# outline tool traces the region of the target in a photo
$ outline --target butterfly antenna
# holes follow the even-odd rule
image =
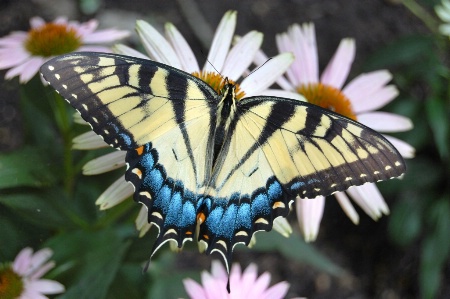
[[[248,77],[257,71],[268,62],[273,58],[271,57],[267,59],[264,63],[260,65],[249,73],[246,77]]]

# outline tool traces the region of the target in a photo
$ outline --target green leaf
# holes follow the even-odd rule
[[[419,61],[423,61],[423,57],[426,56],[434,55],[433,51],[429,51],[433,48],[433,39],[429,36],[415,34],[410,36],[400,38],[375,53],[365,64],[365,69],[371,70],[402,65],[415,65]]]
[[[124,240],[112,228],[94,232],[80,231],[60,235],[49,240],[46,245],[55,251],[54,259],[58,266],[53,273],[56,273],[67,289],[65,293],[56,298],[64,299],[75,298],[79,299],[96,298],[100,299],[107,298],[108,291],[117,274],[127,249],[128,249],[130,242]],[[135,270],[140,272],[140,268]]]
[[[48,165],[51,165],[51,160],[47,152],[39,148],[33,147],[28,147],[9,153],[0,154],[0,188],[8,188],[28,186],[33,187],[40,187],[52,185],[56,180],[56,172]]]
[[[262,251],[277,251],[288,259],[307,264],[335,276],[339,276],[344,274],[344,270],[319,252],[311,245],[303,241],[299,236],[299,234],[293,234],[288,239],[276,232],[272,231],[264,234],[257,234],[257,240],[256,245],[251,249]]]
[[[426,103],[426,109],[429,122],[433,132],[433,136],[438,150],[440,155],[443,160],[448,160],[449,156],[450,146],[450,136],[449,109],[446,107],[448,106],[443,100],[436,98],[429,98]]]
[[[39,227],[56,229],[72,227],[74,226],[65,212],[70,210],[70,206],[62,194],[55,191],[48,192],[40,192],[20,194],[4,195],[0,196],[0,203],[8,207],[20,216],[21,216],[20,222],[27,222]]]
[[[388,231],[392,240],[397,244],[401,246],[407,246],[418,237],[421,231],[422,227],[422,215],[421,211],[422,207],[416,200],[409,198],[396,203],[392,210],[391,215],[389,218],[389,222]]]

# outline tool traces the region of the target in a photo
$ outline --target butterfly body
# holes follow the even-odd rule
[[[207,243],[207,253],[217,251],[222,254],[228,267],[233,248],[238,243],[248,244],[255,231],[271,230],[274,218],[288,215],[290,205],[296,197],[312,198],[345,190],[352,186],[397,177],[405,171],[405,164],[396,149],[383,137],[369,128],[335,113],[310,104],[291,99],[261,96],[236,99],[234,83],[226,83],[220,95],[203,81],[189,74],[157,62],[119,55],[99,53],[74,53],[54,58],[42,66],[41,74],[82,116],[107,143],[116,148],[127,151],[125,179],[135,186],[134,199],[146,205],[149,213],[149,220],[160,229],[152,254],[167,241],[174,240],[180,248],[185,241],[193,240],[199,223],[198,239]]]

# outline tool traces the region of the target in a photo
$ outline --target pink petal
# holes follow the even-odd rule
[[[191,299],[208,299],[208,297],[206,295],[205,291],[202,286],[195,281],[189,278],[185,279],[184,278],[183,282],[186,292],[187,292]]]
[[[205,271],[203,271],[201,275],[201,278],[202,284],[206,294],[206,298],[211,299],[219,298],[224,298],[224,299],[228,297],[228,293],[226,289],[226,282],[215,278]],[[232,289],[231,292],[233,292]]]
[[[216,278],[220,280],[227,281],[228,277],[228,275],[225,268],[220,261],[216,260],[213,260],[211,264],[211,274]]]
[[[393,85],[385,85],[392,79],[392,75],[387,70],[381,70],[359,75],[343,88],[343,93],[349,98],[352,104],[353,111],[357,113],[367,111],[379,109],[394,99],[398,94],[397,88]]]
[[[43,276],[44,275],[50,270],[55,267],[55,262],[51,261],[43,265],[28,277],[31,279],[37,279]]]
[[[409,144],[397,138],[387,135],[383,135],[385,138],[389,140],[404,158],[413,158],[415,155],[415,149]]]
[[[45,262],[48,261],[53,254],[52,250],[48,248],[43,248],[32,255],[28,269],[26,274],[27,276],[32,274],[33,273],[39,268],[44,265]]]
[[[322,74],[320,81],[324,84],[332,86],[338,89],[341,89],[344,83],[347,78],[351,68],[355,55],[355,40],[348,38],[342,40],[336,52],[326,68]]]
[[[219,70],[219,71],[223,69],[224,63],[231,44],[232,38],[235,31],[237,15],[237,11],[227,11],[221,20],[216,30],[208,56],[204,66],[203,70],[207,72],[215,72],[215,69]]]
[[[31,56],[21,45],[20,47],[14,48],[10,48],[0,49],[0,69],[8,69],[6,68],[16,67],[26,62],[26,60],[30,58]]]
[[[257,271],[257,267],[256,265],[252,263],[245,269],[243,274],[240,288],[240,292],[244,297],[245,298],[249,298],[248,295],[252,295],[253,297],[257,298],[254,294],[254,282],[256,282],[258,275]]]
[[[271,278],[269,273],[265,272],[257,278],[257,279],[253,284],[252,290],[251,293],[252,296],[248,296],[247,298],[260,298],[260,297],[267,289],[270,283],[270,280]]]
[[[413,128],[412,122],[409,118],[399,115],[387,112],[369,112],[367,113],[358,114],[357,119],[359,122],[377,131],[384,132],[400,132],[409,130]]]
[[[64,292],[65,289],[63,285],[58,282],[51,280],[46,279],[42,279],[40,280],[30,281],[27,286],[41,293],[46,294],[57,294],[63,292]]]
[[[7,49],[10,48],[14,48],[22,46],[28,35],[28,33],[19,31],[15,31],[4,37],[0,38],[0,50],[3,50],[3,47]]]
[[[45,20],[40,17],[36,16],[30,19],[30,27],[34,29],[45,25],[46,24]]]
[[[22,276],[23,276],[28,268],[31,262],[31,258],[33,253],[33,250],[29,247],[25,247],[27,248],[22,249],[16,257],[13,264],[13,271]]]
[[[262,65],[266,63],[269,59],[262,50],[258,50],[255,55],[254,58],[254,63],[257,65]],[[276,82],[282,89],[290,91],[294,90],[294,86],[287,80],[282,76],[280,76],[277,80]],[[289,69],[285,72],[288,72],[290,68],[287,68]]]
[[[232,80],[237,81],[247,68],[249,67],[253,60],[254,56],[259,49],[262,43],[263,38],[263,34],[259,32],[255,31],[251,31],[241,38],[239,40],[232,48],[229,52],[221,72],[223,76],[227,77]]]
[[[168,40],[172,45],[174,49],[180,60],[183,70],[189,73],[198,72],[200,71],[199,65],[193,52],[191,48],[185,39],[182,35],[172,23],[168,23],[165,27],[166,35]]]
[[[274,89],[268,89],[261,91],[257,94],[254,95],[261,96],[269,96],[285,98],[294,99],[300,101],[307,102],[307,100],[301,95],[295,92],[288,91],[284,90]]]
[[[97,29],[98,25],[98,21],[94,19],[92,19],[87,22],[79,24],[78,22],[70,22],[70,26],[72,26],[77,32],[79,34],[83,37],[84,37],[91,34]]]
[[[289,284],[289,283],[283,281],[276,284],[271,287],[265,292],[264,296],[258,298],[276,299],[280,299],[285,298],[285,296],[287,293],[290,285]]]
[[[104,30],[99,30],[95,32],[91,33],[85,34],[82,39],[84,43],[91,43],[95,44],[102,43],[107,43],[114,42],[120,39],[122,39],[130,35],[129,31],[124,30],[106,29]]]
[[[38,72],[39,66],[36,66],[36,62],[34,61],[38,58],[36,57],[31,57],[31,58],[25,61],[19,65],[8,70],[5,76],[6,79],[10,79],[16,76],[20,76],[20,82],[25,83],[22,78],[30,78],[32,77]],[[42,61],[41,65],[43,63],[43,59]]]
[[[69,25],[78,27],[79,26],[79,22],[73,21],[69,22],[67,17],[63,16],[60,16],[56,18],[52,23],[65,25]]]
[[[46,60],[42,57],[34,57],[25,63],[24,64],[25,70],[21,73],[20,77],[20,81],[21,83],[25,83],[27,82],[36,75],[39,71],[39,69]]]
[[[300,81],[301,71],[298,62],[294,62],[288,69],[286,72],[287,77],[289,81],[285,80],[286,82],[283,81],[284,77],[280,77],[280,86],[285,89],[290,90],[294,90],[296,86],[300,85]],[[287,33],[283,33],[276,36],[276,42],[278,49],[280,53],[284,53],[289,52],[294,53],[295,49],[293,44],[289,38]],[[265,63],[268,59],[267,57],[265,60],[260,62],[259,65]]]
[[[288,31],[289,37],[294,47],[294,56],[296,57],[296,61],[293,67],[294,68],[294,72],[299,81],[297,86],[301,84],[316,83],[319,81],[319,75],[318,54],[314,23],[304,23],[301,27],[295,23]]]

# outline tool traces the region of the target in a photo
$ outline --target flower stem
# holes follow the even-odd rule
[[[413,0],[402,0],[403,5],[413,14],[423,22],[428,28],[431,32],[436,33],[438,32],[438,25],[436,19],[426,10],[415,1]]]
[[[51,105],[53,109],[54,113],[55,120],[61,135],[63,139],[63,164],[64,174],[63,178],[65,191],[70,195],[73,193],[74,181],[74,167],[73,163],[72,140],[72,121],[68,111],[65,103],[59,94],[53,91],[54,97],[51,101]]]

